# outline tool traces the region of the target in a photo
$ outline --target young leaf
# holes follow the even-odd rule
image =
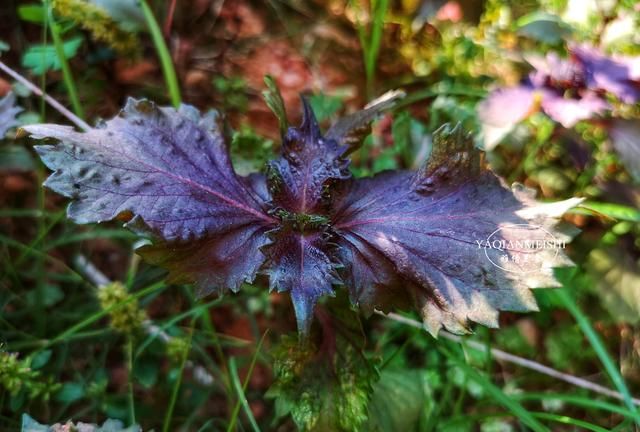
[[[341,283],[336,270],[337,265],[332,260],[327,252],[327,234],[322,232],[301,233],[290,229],[281,229],[274,233],[273,244],[265,249],[267,255],[270,280],[270,288],[290,292],[298,321],[298,329],[304,334],[308,333],[308,328],[315,304],[320,297],[333,294],[332,285]]]
[[[268,75],[263,79],[268,89],[263,91],[263,97],[267,105],[274,114],[278,120],[281,134],[284,136],[288,127],[288,122],[286,110],[282,96],[273,77]]]
[[[326,191],[325,187],[329,181],[345,179],[349,177],[348,161],[342,157],[347,150],[346,146],[339,145],[335,140],[323,138],[314,114],[308,102],[303,97],[303,119],[300,127],[290,127],[283,137],[282,150],[282,156],[268,163],[267,168],[268,185],[274,204],[288,211],[303,214],[314,214],[322,211]]]

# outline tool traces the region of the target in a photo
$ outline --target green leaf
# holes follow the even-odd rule
[[[380,375],[380,380],[373,385],[374,391],[369,406],[369,418],[365,430],[370,431],[384,432],[407,431],[417,430],[421,418],[429,416],[433,408],[434,404],[430,390],[427,386],[423,372],[416,370],[384,370]]]
[[[104,9],[115,22],[124,30],[134,32],[142,30],[146,27],[144,14],[141,8],[138,0],[91,0],[89,1]]]
[[[71,382],[63,384],[62,388],[56,393],[55,399],[60,402],[65,403],[72,403],[84,397],[85,393],[84,387],[81,383]]]
[[[152,388],[157,381],[158,375],[158,364],[154,361],[143,359],[136,361],[134,366],[133,373],[136,380],[144,387],[148,389]]]
[[[554,44],[561,42],[565,38],[570,35],[572,31],[569,25],[564,22],[558,16],[541,11],[536,11],[520,18],[516,23],[518,29],[518,33],[525,36],[540,42]]]
[[[288,122],[286,110],[282,96],[273,77],[267,75],[264,79],[267,89],[262,92],[265,102],[271,111],[274,113],[278,120],[281,134],[284,135],[288,127]]]
[[[594,212],[618,220],[634,222],[640,222],[640,210],[624,205],[612,203],[606,203],[590,201],[586,201],[570,211],[575,213],[590,214]]]
[[[10,398],[9,404],[9,408],[14,412],[18,411],[23,405],[25,402],[26,396],[26,392],[25,390],[21,390],[17,394],[13,395],[13,393]]]
[[[532,430],[538,432],[549,432],[549,429],[535,419],[533,415],[518,402],[506,394],[486,377],[478,371],[468,365],[454,353],[448,349],[444,345],[440,345],[439,348],[441,352],[447,356],[452,363],[464,371],[468,378],[474,381],[483,388],[485,393],[492,398],[498,403],[513,413],[522,423],[526,425]]]
[[[42,290],[43,297],[40,303],[46,307],[52,306],[61,301],[64,297],[64,293],[61,288],[56,285],[45,285],[43,291]],[[31,305],[39,304],[38,303],[36,296],[41,295],[40,291],[34,289],[28,292],[25,297],[26,297],[27,302]]]
[[[330,118],[338,112],[343,106],[342,98],[338,96],[327,95],[327,94],[321,93],[312,95],[309,99],[311,105],[318,121],[321,122]]]
[[[558,326],[548,333],[545,341],[546,355],[551,362],[553,366],[562,370],[576,370],[580,364],[586,364],[586,361],[594,358],[593,352],[589,350],[585,342],[579,327],[575,326]]]
[[[33,45],[27,49],[22,58],[22,66],[29,69],[36,75],[41,75],[50,70],[60,70],[62,66],[54,45]],[[63,48],[64,56],[69,59],[75,56],[83,41],[83,37],[79,36],[70,39],[63,43]]]
[[[25,172],[34,170],[36,166],[34,159],[29,151],[25,147],[16,145],[8,145],[0,147],[0,172],[15,171]]]
[[[41,24],[46,20],[46,13],[45,9],[42,5],[38,4],[29,4],[25,5],[18,6],[18,14],[20,18],[24,21]]]
[[[42,350],[44,351],[39,351],[35,353],[31,359],[30,366],[31,370],[36,370],[41,368],[45,366],[49,361],[52,354],[52,350]]]
[[[233,133],[230,147],[233,165],[235,170],[239,175],[244,176],[260,171],[265,166],[266,162],[274,157],[273,146],[273,141],[264,138],[255,133],[249,126],[244,126]]]

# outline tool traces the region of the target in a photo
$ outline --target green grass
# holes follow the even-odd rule
[[[372,0],[370,13],[372,19],[368,27],[364,23],[358,22],[358,32],[363,54],[365,69],[367,91],[369,99],[373,97],[375,80],[376,67],[381,45],[382,37],[384,29],[385,17],[389,7],[389,0]],[[358,8],[363,7],[359,2],[355,2]]]
[[[256,361],[268,332],[265,332],[257,345],[253,356],[244,382],[241,384],[238,374],[236,361],[233,357],[229,359],[229,370],[235,392],[236,392],[237,400],[231,415],[227,432],[233,432],[236,428],[236,424],[238,420],[238,416],[241,405],[254,432],[261,431],[248,404],[245,394],[256,363]]]
[[[177,76],[169,50],[166,44],[160,27],[151,9],[146,0],[141,0],[140,5],[142,8],[147,25],[149,31],[161,64],[162,69],[170,99],[174,107],[178,107],[181,102],[181,95]]]
[[[439,349],[452,363],[464,370],[468,377],[482,387],[497,403],[510,411],[516,418],[535,432],[549,432],[549,429],[537,420],[534,415],[530,412],[518,402],[505,393],[488,379],[469,365],[457,355],[443,344],[439,344]]]
[[[624,397],[624,402],[628,409],[632,412],[635,423],[640,427],[640,413],[632,400],[631,394],[623,378],[606,348],[600,337],[593,328],[588,317],[582,312],[566,289],[562,288],[555,291],[554,293],[560,300],[575,319],[602,363],[606,371],[615,387]]]
[[[68,61],[64,52],[62,39],[60,33],[60,29],[54,18],[53,13],[50,6],[47,4],[48,25],[56,52],[56,53],[61,65],[64,83],[68,94],[71,105],[75,114],[82,119],[84,118],[84,111],[81,104],[73,75]]]

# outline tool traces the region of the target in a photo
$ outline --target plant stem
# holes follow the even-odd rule
[[[132,425],[136,424],[135,403],[133,388],[133,338],[130,334],[127,337],[126,353],[127,357],[128,381],[128,397],[130,420],[130,424]]]
[[[41,255],[35,256],[35,268],[37,277],[36,282],[36,307],[37,311],[36,316],[36,327],[40,335],[44,336],[45,330],[46,318],[43,301],[45,295],[44,288],[45,279],[44,270],[45,258]],[[36,199],[38,211],[44,214],[45,210],[45,206],[46,192],[44,188],[38,188]],[[37,224],[37,239],[44,239],[48,231],[45,226],[45,218],[38,218],[36,222]],[[38,184],[42,184],[46,177],[46,172],[42,163],[38,163],[36,170],[36,178]],[[43,16],[43,46],[47,46],[48,32],[48,20],[46,16]],[[40,114],[41,121],[45,121],[46,105],[41,99]],[[41,74],[41,89],[43,93],[46,88],[46,73]],[[49,0],[45,0],[45,10],[49,10]],[[44,61],[45,54],[43,52],[41,61]]]
[[[163,37],[162,31],[153,13],[146,0],[141,0],[140,3],[144,14],[148,29],[150,33],[157,53],[160,60],[165,82],[170,96],[171,102],[176,108],[181,104],[181,98],[179,86],[176,73],[169,50]]]
[[[47,94],[43,93],[43,91],[17,72],[2,62],[0,60],[0,70],[1,70],[14,79],[22,84],[35,94],[41,97],[52,107],[58,112],[69,120],[81,129],[85,130],[90,130],[91,126],[79,117],[70,111],[57,101]]]
[[[63,75],[63,79],[68,93],[73,110],[78,117],[84,118],[84,112],[80,103],[74,79],[68,62],[64,52],[63,42],[60,35],[60,31],[58,26],[54,19],[51,8],[49,6],[47,13],[48,14],[49,26],[56,53],[61,65]]]
[[[191,347],[194,327],[195,321],[195,316],[191,322],[188,340],[188,345],[184,352],[176,379],[171,396],[170,402],[164,419],[162,431],[167,432],[171,429],[170,428],[173,412],[177,399],[183,375],[184,370],[188,357]]]

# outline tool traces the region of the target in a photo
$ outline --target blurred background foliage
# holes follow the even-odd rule
[[[4,0],[0,6],[0,60],[27,75],[34,84],[91,123],[115,114],[128,96],[146,97],[167,105],[181,100],[203,109],[216,108],[225,112],[234,164],[241,175],[260,170],[279,147],[279,125],[261,98],[266,74],[274,77],[292,117],[300,119],[298,94],[307,93],[323,126],[390,89],[403,88],[408,94],[397,109],[378,120],[362,148],[352,155],[354,176],[366,176],[388,169],[415,168],[430,155],[430,133],[446,122],[460,122],[474,134],[492,169],[507,179],[536,189],[542,201],[582,196],[588,200],[566,218],[583,231],[567,249],[577,267],[561,273],[564,289],[536,291],[540,313],[501,315],[501,330],[478,329],[466,338],[607,386],[627,396],[625,401],[607,397],[495,358],[466,344],[431,338],[420,329],[376,315],[360,318],[340,295],[320,306],[313,342],[303,349],[295,342],[293,313],[287,298],[267,291],[261,281],[223,298],[196,299],[188,286],[166,286],[161,270],[143,264],[132,252],[135,237],[116,223],[82,227],[65,220],[66,200],[40,187],[47,172],[34,157],[30,143],[14,134],[18,126],[39,121],[65,122],[27,88],[7,75],[0,77],[0,220],[0,429],[10,431],[65,430],[68,419],[87,422],[77,430],[128,430],[199,431],[235,430],[492,431],[548,430],[638,430],[640,415],[628,395],[640,393],[640,194],[640,111],[637,101],[599,87],[596,93],[609,107],[565,127],[537,104],[501,130],[501,136],[489,144],[483,105],[496,90],[518,86],[534,68],[530,57],[553,53],[570,62],[574,45],[593,47],[606,59],[626,59],[628,92],[640,87],[640,6],[632,0],[475,0],[268,1]],[[568,86],[560,97],[580,101],[584,87],[573,94]],[[511,106],[505,103],[496,112],[509,118]]]

